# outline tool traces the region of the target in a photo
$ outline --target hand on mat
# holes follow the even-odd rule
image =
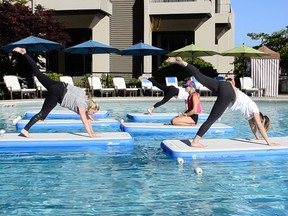
[[[93,132],[92,136],[89,137],[93,138],[98,138],[102,137],[100,133]]]
[[[270,143],[267,145],[272,146],[279,146],[281,144],[277,143]]]

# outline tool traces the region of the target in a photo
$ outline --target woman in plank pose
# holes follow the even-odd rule
[[[29,129],[39,120],[44,120],[46,117],[58,103],[63,107],[67,108],[71,110],[80,115],[83,124],[87,132],[90,137],[100,137],[93,130],[91,123],[92,119],[90,116],[95,113],[99,110],[99,105],[92,100],[86,100],[88,99],[85,92],[81,88],[67,84],[63,82],[54,81],[42,73],[40,71],[35,62],[26,52],[27,51],[23,48],[18,47],[13,49],[13,51],[22,54],[26,59],[30,65],[33,73],[39,81],[48,91],[40,112],[34,115],[21,132],[22,135],[30,139]]]

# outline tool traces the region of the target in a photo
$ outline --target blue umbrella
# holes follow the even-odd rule
[[[82,54],[86,55],[91,54],[100,54],[111,53],[115,53],[119,51],[119,50],[108,45],[107,45],[91,40],[84,42],[68,48],[64,49],[64,52],[72,54]]]
[[[62,48],[62,45],[59,43],[52,41],[48,40],[33,36],[28,36],[30,37],[27,37],[18,41],[3,46],[0,48],[6,52],[10,52],[16,47],[26,48],[27,52],[40,52],[49,51]]]
[[[138,56],[142,56],[141,69],[141,74],[143,74],[143,56],[154,55],[163,55],[167,53],[168,52],[162,49],[154,46],[152,46],[141,42],[126,48],[118,52],[117,54],[122,55]]]
[[[160,48],[153,46],[140,42],[140,43],[133,45],[122,50],[117,53],[120,55],[125,55],[138,56],[155,55],[163,55],[167,53],[166,51]]]

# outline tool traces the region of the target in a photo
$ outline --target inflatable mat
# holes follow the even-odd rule
[[[107,132],[103,133],[99,133],[100,137],[94,138],[88,137],[87,133],[35,133],[31,134],[32,138],[26,138],[18,134],[20,133],[9,133],[1,135],[0,140],[0,152],[15,151],[20,149],[24,150],[25,149],[35,150],[41,148],[51,148],[63,150],[67,149],[76,148],[85,148],[98,147],[109,146],[130,145],[134,145],[134,140],[128,133],[120,132]]]
[[[129,113],[127,114],[127,118],[129,121],[138,122],[170,122],[171,119],[179,115],[177,114],[179,113],[154,113],[150,114],[144,113]],[[208,114],[202,113],[203,114],[199,114],[198,119],[200,121],[204,121],[208,118]]]
[[[50,113],[49,113],[46,119],[80,119],[80,115],[79,115],[76,113],[69,110],[54,110]],[[96,113],[90,116],[97,119],[98,118],[108,118],[110,114],[108,111],[101,110]],[[29,119],[30,119],[36,114],[40,111],[39,110],[37,111],[28,111],[24,114],[24,118]]]
[[[151,135],[155,134],[155,135],[159,134],[164,135],[164,134],[168,135],[179,134],[179,135],[183,134],[187,134],[191,135],[196,134],[196,133],[201,125],[202,124],[198,124],[195,126],[182,126],[168,125],[161,123],[134,123],[124,122],[122,123],[121,123],[120,127],[122,131],[131,133],[135,134],[137,133]],[[227,134],[231,134],[234,132],[234,128],[224,124],[220,123],[214,123],[207,132],[206,134],[211,135],[215,135],[219,134],[223,135]]]
[[[161,142],[161,148],[169,155],[174,158],[178,158],[179,157],[189,159],[229,159],[240,158],[244,159],[248,157],[255,156],[261,156],[265,155],[270,156],[288,155],[288,137],[273,137],[269,139],[273,142],[281,145],[277,146],[268,146],[264,140],[246,139],[235,138],[231,139],[202,139],[200,142],[208,146],[205,148],[198,148],[187,146],[190,145],[191,140],[165,140]]]
[[[57,119],[59,120],[49,120],[39,121],[30,128],[34,130],[39,129],[37,130],[46,129],[82,129],[84,128],[83,124],[81,120],[73,120],[75,119],[67,120],[63,120]],[[95,121],[92,121],[92,127],[95,128],[100,128],[119,129],[120,127],[120,122],[114,119],[107,118],[105,119],[99,119]],[[29,120],[19,120],[16,125],[16,129],[19,130],[23,129],[26,124],[27,124]]]

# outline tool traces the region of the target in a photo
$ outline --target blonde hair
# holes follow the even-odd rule
[[[264,115],[260,112],[260,114],[261,122],[264,123],[264,127],[267,132],[270,128],[270,120],[268,116]]]
[[[91,99],[89,100],[88,101],[88,110],[91,109],[98,111],[100,108],[99,104],[95,102]]]

